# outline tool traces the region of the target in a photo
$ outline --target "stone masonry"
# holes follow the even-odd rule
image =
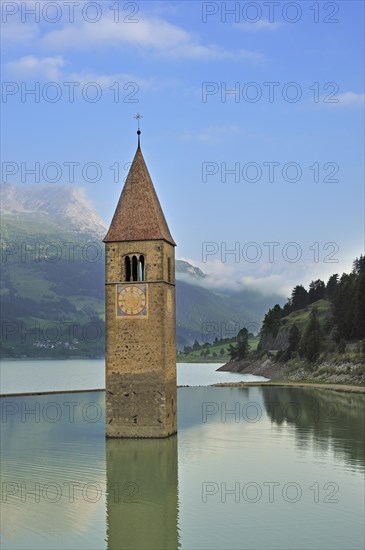
[[[140,149],[138,149],[129,174],[109,231],[104,240],[106,247],[106,402],[106,433],[108,437],[130,437],[135,438],[166,437],[177,432],[176,399],[176,327],[174,242],[170,234]],[[117,289],[124,285],[131,286],[145,284],[146,294],[146,315],[117,316]],[[142,281],[126,281],[125,257],[133,255],[144,257],[144,277]],[[139,222],[143,216],[143,211],[152,218],[152,222],[144,222],[142,231]],[[128,209],[128,203],[133,204],[133,208]],[[129,219],[126,225],[125,216]]]

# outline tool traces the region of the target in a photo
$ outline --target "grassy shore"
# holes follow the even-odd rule
[[[304,383],[330,384],[352,386],[365,386],[365,375],[364,354],[357,351],[353,351],[344,354],[332,353],[322,354],[315,363],[311,363],[297,356],[285,362],[278,360],[274,354],[266,352],[257,353],[253,353],[243,360],[237,360],[231,361],[219,368],[218,370],[245,374],[252,374],[268,378],[272,381],[283,383],[291,382]]]
[[[229,342],[220,341],[210,344],[203,344],[197,349],[192,349],[188,352],[180,351],[177,354],[176,359],[177,363],[227,363],[230,359],[229,346],[238,344],[236,340]],[[256,351],[258,346],[259,338],[257,337],[250,337],[248,341],[250,351]]]

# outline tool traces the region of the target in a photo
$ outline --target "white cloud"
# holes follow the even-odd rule
[[[234,28],[247,32],[254,32],[266,30],[275,31],[284,26],[284,23],[280,22],[271,22],[268,20],[260,19],[256,22],[245,22],[234,24]]]
[[[84,71],[67,72],[62,69],[70,63],[61,56],[40,58],[33,55],[28,55],[12,61],[8,62],[5,66],[8,72],[14,77],[20,79],[31,79],[35,78],[57,82],[77,82],[82,86],[91,82],[99,84],[103,88],[107,88],[111,86],[116,82],[124,84],[129,83],[134,83],[138,86],[137,90],[159,91],[163,89],[176,87],[179,83],[176,79],[141,78],[134,74],[126,73],[98,74],[92,71],[82,70]],[[133,92],[130,88],[129,92]]]
[[[9,45],[25,43],[29,46],[42,47],[48,51],[59,52],[70,50],[89,51],[104,48],[124,49],[133,48],[147,54],[165,58],[207,60],[246,60],[256,63],[261,61],[266,57],[258,52],[245,49],[231,50],[215,44],[204,44],[197,35],[157,15],[150,15],[138,13],[134,16],[135,22],[122,20],[118,22],[114,20],[113,12],[105,11],[100,19],[94,23],[88,22],[83,19],[80,6],[75,8],[75,21],[71,24],[64,20],[55,26],[43,26],[27,21],[23,23],[9,18],[3,29],[3,35]]]
[[[62,69],[66,63],[63,57],[61,56],[38,58],[33,55],[27,55],[13,61],[8,62],[5,66],[8,71],[15,77],[20,78],[45,78],[54,81],[59,81],[62,75]]]
[[[277,292],[285,296],[286,294],[286,287],[281,274],[269,273],[273,269],[271,265],[266,267],[261,264],[259,269],[257,264],[243,264],[223,262],[217,259],[204,262],[197,260],[184,258],[180,258],[194,266],[200,268],[206,275],[204,279],[193,278],[188,275],[177,273],[177,278],[206,288],[219,290],[220,289],[238,291],[243,290],[248,288],[270,294]],[[265,273],[258,277],[259,271]]]
[[[70,25],[50,32],[43,37],[42,44],[49,49],[65,50],[70,49],[86,50],[109,47],[119,48],[123,46],[136,47],[143,51],[167,58],[180,58],[213,60],[236,59],[245,59],[255,62],[262,60],[264,56],[257,52],[241,49],[236,51],[232,51],[213,44],[209,45],[201,44],[197,38],[182,28],[160,18],[141,18],[135,23],[115,22],[111,15],[102,19],[94,24],[83,22],[78,25]]]
[[[323,106],[339,108],[344,107],[357,107],[365,105],[365,94],[348,91],[349,92],[344,92],[334,96],[333,98],[329,98],[326,96],[321,96],[318,105]],[[336,99],[339,101],[334,101]]]
[[[245,276],[241,277],[240,282],[242,285],[244,287],[261,291],[264,294],[268,294],[277,293],[283,296],[289,296],[292,289],[295,283],[291,286],[285,278],[283,274],[277,274],[269,274],[263,277],[251,276]]]
[[[103,88],[107,88],[111,86],[116,82],[124,84],[131,83],[135,84],[139,87],[134,91],[138,90],[153,92],[157,92],[163,89],[169,89],[176,88],[180,82],[176,79],[158,79],[154,77],[148,78],[141,78],[134,74],[129,73],[98,74],[93,72],[82,71],[67,74],[67,79],[71,81],[80,83],[81,86],[91,82],[95,82]],[[124,95],[134,92],[131,88],[123,92]]]
[[[312,280],[321,279],[326,282],[332,273],[350,273],[352,262],[357,253],[353,253],[338,263],[317,263],[310,260],[302,260],[296,263],[287,263],[277,257],[276,262],[263,261],[252,263],[245,261],[237,262],[223,262],[219,259],[209,259],[205,262],[193,259],[180,258],[199,268],[207,275],[202,279],[181,276],[181,274],[177,274],[177,278],[209,289],[238,291],[247,289],[256,290],[266,295],[277,294],[284,297],[289,297],[294,286],[302,284],[307,288]]]
[[[228,289],[238,291],[246,289],[261,291],[261,293],[270,295],[276,293],[284,297],[288,296],[292,288],[297,283],[294,272],[289,273],[282,264],[273,265],[266,263],[249,263],[245,262],[240,264],[224,263],[217,260],[209,261],[199,266],[208,276],[200,283],[208,288],[223,289]],[[295,279],[292,284],[293,274]]]
[[[16,20],[9,17],[6,22],[3,22],[1,27],[2,27],[1,35],[3,47],[6,45],[8,48],[12,46],[23,45],[27,46],[31,43],[38,37],[40,33],[40,29],[38,25],[34,22],[27,21],[21,22],[20,20]]]

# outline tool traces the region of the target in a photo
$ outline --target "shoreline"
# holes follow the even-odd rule
[[[365,386],[357,385],[324,383],[305,381],[287,381],[267,380],[269,381],[233,382],[220,382],[206,386],[204,385],[199,386],[179,385],[178,384],[177,389],[191,387],[230,387],[234,388],[247,387],[275,386],[280,387],[308,388],[323,389],[346,393],[356,393],[365,394]],[[105,388],[96,388],[94,389],[60,390],[37,391],[29,392],[2,394],[0,394],[0,398],[13,397],[44,395],[69,394],[79,393],[106,392]]]
[[[265,382],[260,381],[246,382],[236,382],[218,383],[211,385],[215,387],[246,387],[271,386],[283,387],[306,388],[310,388],[330,390],[339,392],[350,393],[360,393],[365,394],[365,386],[360,385],[338,384],[322,382],[324,383],[307,381],[283,381],[272,380]]]
[[[317,384],[320,388],[325,385],[329,386],[365,387],[365,368],[363,357],[324,357],[318,362],[313,364],[309,364],[304,361],[297,358],[284,362],[277,361],[271,354],[266,353],[260,356],[256,355],[252,355],[244,359],[230,361],[216,370],[241,374],[251,374],[268,378],[272,382],[285,383],[289,384],[296,383],[305,385],[310,384],[312,385]]]
[[[13,397],[31,396],[42,395],[50,395],[65,394],[84,393],[101,392],[105,392],[105,388],[98,388],[94,389],[87,389],[65,390],[58,390],[36,391],[17,393],[13,393],[15,392],[4,394],[0,394],[0,398]]]

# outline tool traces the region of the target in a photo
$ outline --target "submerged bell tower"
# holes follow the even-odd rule
[[[138,126],[138,146],[108,232],[104,239],[106,262],[105,266],[106,354],[106,433],[107,437],[162,438],[177,432],[176,399],[176,319],[175,296],[175,244],[168,227],[143,156],[140,144],[140,130]]]

